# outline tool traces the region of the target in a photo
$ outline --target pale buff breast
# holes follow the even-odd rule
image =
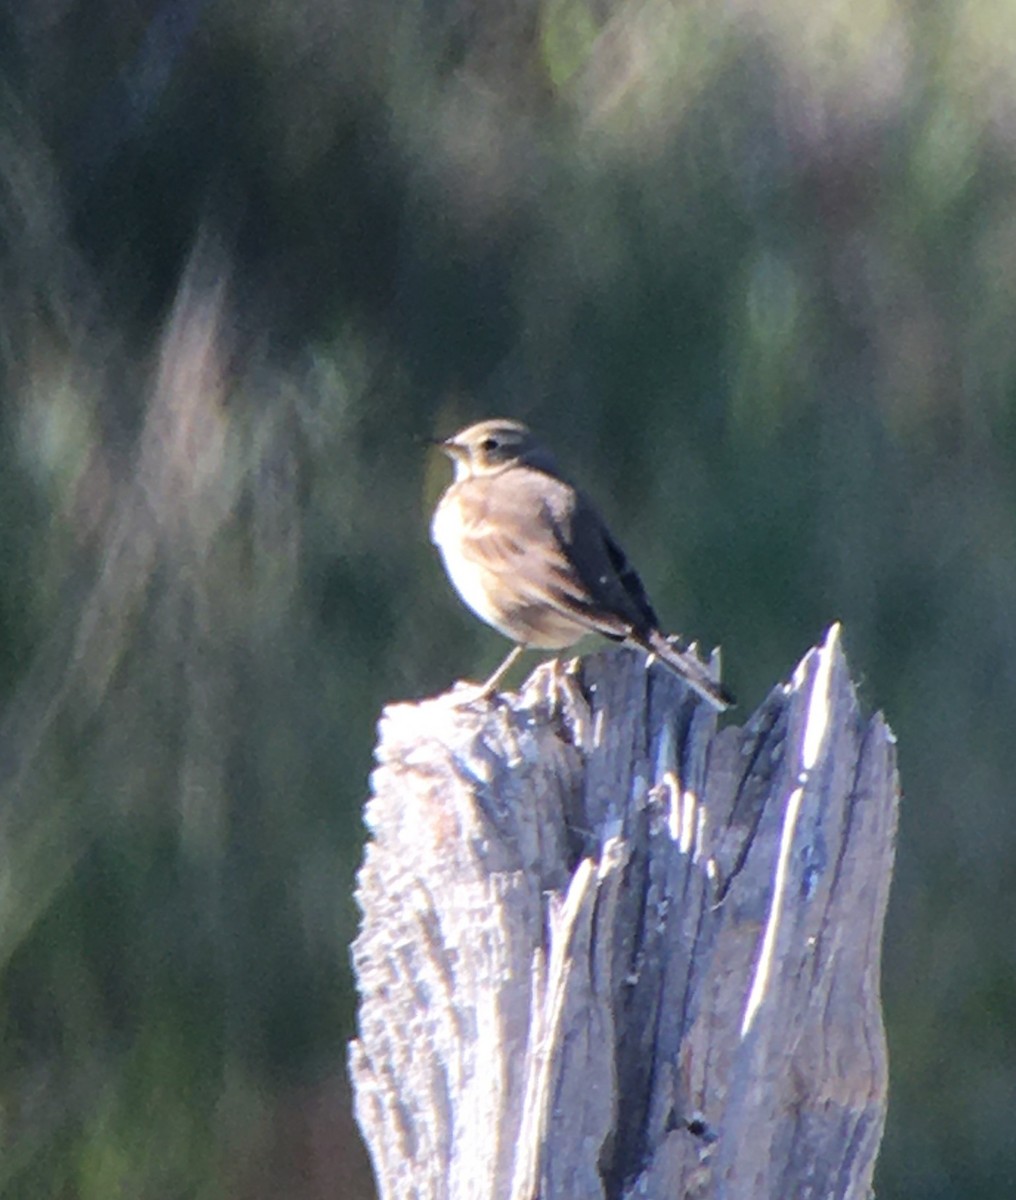
[[[448,576],[463,601],[481,619],[515,642],[540,649],[561,649],[571,645],[589,631],[585,628],[539,599],[540,591],[536,581],[527,581],[521,571],[514,577],[488,570],[479,562],[462,554],[460,542],[461,521],[453,489],[443,497],[434,514],[430,537],[439,550]]]

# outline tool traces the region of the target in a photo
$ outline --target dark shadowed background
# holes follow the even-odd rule
[[[915,1200],[1016,1195],[1016,305],[1016,5],[859,0],[453,0],[427,5],[384,0],[23,0],[0,7],[0,1119],[2,1195],[32,1199],[370,1197],[370,1174],[350,1116],[344,1049],[355,1023],[347,948],[357,925],[352,892],[376,716],[385,701],[431,694],[497,663],[506,646],[455,601],[426,537],[429,513],[449,470],[419,439],[492,414],[529,420],[601,502],[671,629],[721,645],[742,720],[836,617],[867,707],[884,709],[899,739],[905,798],[884,965],[893,1088],[878,1194]]]

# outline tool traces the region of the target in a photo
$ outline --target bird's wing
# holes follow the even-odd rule
[[[532,469],[516,468],[486,482],[487,486],[476,494],[475,502],[463,504],[465,519],[461,553],[493,575],[502,578],[524,604],[548,607],[604,636],[621,639],[657,626],[656,619],[639,579],[590,502],[567,483]]]
[[[640,577],[594,507],[581,493],[577,493],[575,503],[558,537],[571,547],[571,558],[586,593],[593,598],[596,607],[621,618],[626,626],[640,635],[658,626],[658,621]]]

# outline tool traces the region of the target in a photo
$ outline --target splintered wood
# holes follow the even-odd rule
[[[448,697],[390,707],[383,715],[357,895],[364,921],[352,952],[361,999],[351,1062],[358,1119],[373,1160],[381,1200],[573,1200],[694,1197],[753,1200],[867,1198],[886,1112],[887,1060],[879,994],[880,944],[893,860],[898,794],[894,739],[881,716],[861,717],[835,626],[743,727],[726,726],[665,670],[623,650],[538,668],[520,694],[458,708]]]

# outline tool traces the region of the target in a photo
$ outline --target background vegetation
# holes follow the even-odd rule
[[[1016,938],[1016,821],[1016,7],[1008,0],[910,3],[906,0],[448,0],[440,5],[374,0],[26,0],[0,7],[0,690],[0,1191],[28,1198],[369,1197],[369,1174],[348,1112],[344,1049],[354,1018],[346,949],[356,927],[351,895],[376,715],[387,700],[430,694],[496,663],[505,647],[454,601],[426,538],[427,517],[447,472],[416,440],[488,414],[518,415],[535,424],[603,503],[671,627],[722,646],[745,716],[834,618],[842,618],[866,705],[884,708],[899,738],[906,793],[884,966],[894,1088],[878,1194],[917,1200],[1016,1193]]]

